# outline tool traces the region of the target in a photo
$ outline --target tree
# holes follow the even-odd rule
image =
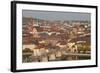
[[[32,54],[33,51],[31,49],[27,48],[26,47],[23,51],[23,53],[31,52]]]
[[[86,43],[80,43],[82,44],[78,44],[78,51],[83,51],[84,52],[92,50],[90,49],[90,45],[89,45]]]

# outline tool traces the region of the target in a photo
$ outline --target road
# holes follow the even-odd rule
[[[70,55],[81,56],[91,56],[91,54],[87,54],[75,53],[64,53],[64,55]]]
[[[77,53],[66,53],[66,52],[62,54],[66,55],[70,55],[81,56],[91,56],[91,54],[87,54]],[[23,55],[32,55],[32,53],[23,53]]]

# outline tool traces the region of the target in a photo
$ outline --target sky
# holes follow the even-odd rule
[[[86,13],[72,12],[65,12],[51,11],[44,11],[30,10],[23,10],[22,15],[24,17],[30,17],[40,19],[48,20],[52,21],[57,20],[55,21],[59,20],[66,21],[64,20],[69,20],[78,21],[76,20],[80,21],[78,20],[83,21],[90,21],[91,17],[91,14],[90,13]]]

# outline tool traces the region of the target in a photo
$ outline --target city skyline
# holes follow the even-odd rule
[[[72,21],[90,21],[91,19],[91,14],[90,13],[86,13],[72,12],[66,12],[52,11],[45,11],[31,10],[23,10],[22,16],[25,17],[32,17],[33,18],[46,20],[53,21],[61,21],[59,20],[63,21],[67,21],[65,20]]]

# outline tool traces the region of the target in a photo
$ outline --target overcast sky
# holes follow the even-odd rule
[[[78,13],[74,12],[63,12],[49,11],[44,11],[30,10],[23,10],[23,14],[22,12],[23,17],[31,17],[39,19],[52,20],[50,21],[54,20],[52,21],[57,20],[84,20],[82,21],[88,20],[88,22],[91,18],[91,14],[89,13],[80,13],[76,12]]]

